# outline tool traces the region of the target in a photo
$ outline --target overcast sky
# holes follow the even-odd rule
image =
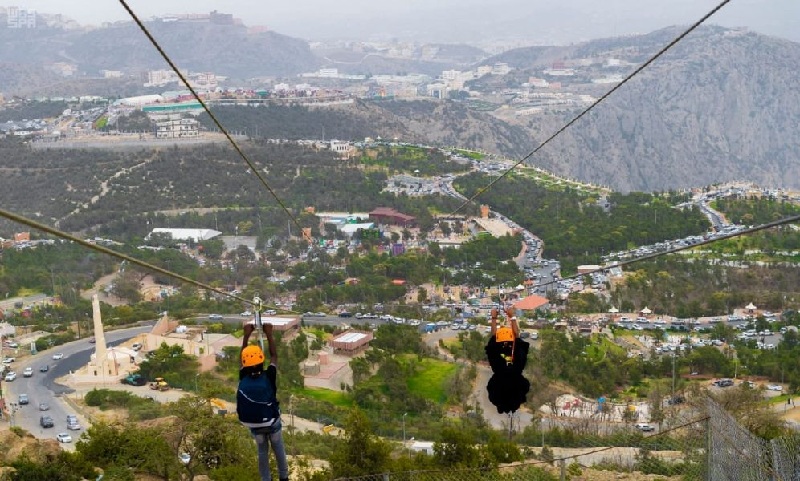
[[[262,25],[284,34],[309,40],[344,38],[368,40],[394,38],[409,40],[462,42],[484,44],[496,39],[541,43],[568,43],[606,36],[649,32],[666,26],[693,23],[721,0],[509,0],[302,0],[298,2],[263,0],[238,0],[231,2],[204,0],[128,0],[128,4],[141,17],[179,13],[206,13],[214,9],[243,19],[247,26]],[[709,22],[726,26],[746,26],[755,31],[800,42],[800,0],[733,0]],[[16,1],[0,0],[0,6],[18,6],[44,13],[62,13],[86,24],[129,19],[118,0],[20,0]]]

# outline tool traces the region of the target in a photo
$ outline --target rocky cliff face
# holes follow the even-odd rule
[[[745,179],[766,186],[800,187],[800,44],[749,33],[734,33],[720,29],[705,29],[700,34],[689,37],[672,52],[631,81],[545,149],[535,163],[556,172],[625,190],[657,190],[705,185],[735,179]],[[551,132],[554,126],[542,125],[541,119],[529,126]]]

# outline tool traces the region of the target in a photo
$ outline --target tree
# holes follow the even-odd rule
[[[357,408],[352,410],[345,423],[345,430],[344,443],[337,445],[330,459],[330,465],[334,478],[342,478],[353,477],[384,472],[390,464],[390,458],[391,448],[386,442],[373,435],[370,424],[365,414]]]
[[[475,434],[459,427],[447,426],[441,432],[439,441],[434,443],[434,456],[438,466],[451,467],[455,466],[462,467],[476,467],[481,465],[482,461],[479,455],[479,451],[475,441]]]
[[[194,479],[194,474],[210,472],[235,466],[249,473],[251,477],[255,477],[258,471],[253,440],[246,428],[241,425],[236,418],[215,415],[210,402],[206,399],[194,396],[186,396],[167,406],[167,411],[174,416],[175,420],[169,440],[175,459],[181,453],[190,454],[190,462],[184,465],[189,480]]]

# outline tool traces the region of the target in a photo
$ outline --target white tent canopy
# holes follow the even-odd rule
[[[757,309],[757,308],[751,301],[745,308],[749,310],[753,310]]]
[[[650,314],[652,311],[647,307],[646,307],[640,311],[643,314]]]
[[[610,313],[617,313],[620,311],[617,309],[618,308],[612,307],[607,311]]]

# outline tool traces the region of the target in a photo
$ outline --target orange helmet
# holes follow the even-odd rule
[[[256,366],[264,363],[265,358],[263,352],[260,347],[253,345],[249,345],[242,350],[241,355],[241,362],[243,367],[247,367]]]
[[[495,336],[497,342],[514,342],[514,335],[513,330],[509,327],[501,327],[496,330]]]

